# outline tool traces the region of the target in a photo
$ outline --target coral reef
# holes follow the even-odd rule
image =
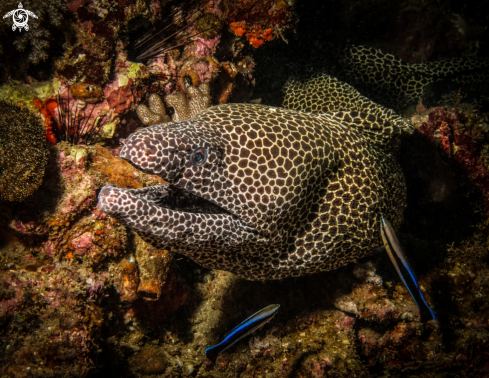
[[[167,95],[165,99],[168,105],[174,108],[174,113],[172,116],[172,121],[177,122],[186,120],[198,114],[211,105],[210,100],[210,93],[209,84],[203,83],[196,87],[190,86],[186,88],[190,98],[189,100],[185,94],[185,93],[178,91],[172,94]]]
[[[139,276],[139,284],[137,290],[139,297],[149,300],[156,300],[160,297],[164,283],[167,277],[172,256],[168,250],[160,250],[153,247],[138,236],[136,236],[136,259],[138,264]]]
[[[33,112],[37,112],[39,108],[33,101],[37,99],[44,102],[53,97],[55,92],[54,89],[54,84],[52,81],[40,82],[33,80],[31,80],[30,84],[18,81],[14,81],[12,80],[0,86],[0,98],[8,102],[26,107]]]
[[[31,376],[35,377],[58,376],[85,376],[93,364],[88,353],[95,348],[93,340],[103,322],[103,313],[98,304],[98,299],[103,292],[107,279],[103,274],[95,274],[82,268],[78,268],[66,263],[53,265],[45,264],[37,271],[27,271],[23,269],[12,269],[0,272],[0,284],[2,291],[0,298],[0,331],[3,346],[0,355],[0,374],[8,377]]]
[[[142,22],[151,22],[155,20],[158,14],[159,2],[145,2],[127,1],[112,4],[104,1],[94,0],[87,1],[71,1],[68,5],[69,11],[77,17],[76,34],[76,39],[66,50],[62,58],[56,60],[56,74],[63,82],[83,84],[95,84],[101,86],[108,83],[115,67],[113,63],[119,52],[118,39],[120,32],[125,29],[131,20],[138,20]]]
[[[15,201],[23,201],[35,191],[42,184],[46,162],[46,151],[45,144],[46,134],[40,119],[26,108],[0,100],[0,200]]]
[[[120,298],[122,302],[131,302],[137,299],[137,289],[139,284],[139,280],[138,269],[137,263],[134,257],[130,255],[123,258],[115,268],[116,271],[114,280],[114,284],[120,294]]]
[[[136,109],[138,117],[142,123],[146,126],[164,122],[168,122],[170,119],[166,113],[165,107],[160,97],[155,93],[154,93],[149,96],[148,102],[149,108],[143,104],[139,104]]]
[[[132,302],[139,298],[154,301],[159,299],[166,280],[172,259],[172,255],[166,250],[159,250],[151,246],[136,235],[135,238],[135,256],[130,255],[125,257],[116,265],[111,269],[111,274],[114,278],[114,284],[120,296],[122,302]]]
[[[95,264],[109,256],[117,256],[123,251],[127,236],[124,228],[117,222],[95,209],[97,191],[102,180],[130,187],[141,187],[147,184],[163,183],[161,179],[150,177],[142,173],[135,173],[130,164],[112,156],[108,151],[101,147],[70,146],[66,143],[59,143],[51,150],[45,183],[40,189],[38,195],[46,204],[26,204],[25,208],[19,209],[18,216],[11,220],[11,228],[25,235],[41,237],[45,240],[40,249],[50,258],[61,258],[86,260],[88,264]],[[56,199],[58,203],[55,209],[48,211],[50,198]]]
[[[196,20],[194,26],[197,31],[200,38],[207,39],[212,39],[218,35],[222,27],[222,22],[218,15],[214,13],[205,13],[200,17]]]
[[[110,2],[103,0],[31,0],[22,4],[40,17],[29,19],[30,31],[13,33],[11,17],[0,28],[0,258],[0,375],[7,377],[162,376],[229,377],[303,377],[440,376],[485,377],[489,371],[489,264],[489,180],[489,117],[479,108],[465,102],[460,93],[436,108],[426,109],[420,102],[412,119],[422,142],[412,152],[421,158],[430,146],[443,164],[455,169],[451,177],[437,164],[434,172],[406,164],[406,178],[415,170],[438,189],[422,198],[405,220],[399,235],[418,277],[424,295],[436,312],[439,322],[419,323],[418,309],[383,253],[330,273],[272,282],[248,282],[222,271],[210,271],[168,251],[155,249],[95,206],[99,189],[108,182],[127,189],[165,184],[159,177],[147,175],[118,157],[119,141],[140,126],[136,112],[144,126],[168,121],[172,106],[174,121],[186,119],[213,103],[248,102],[254,90],[257,102],[269,103],[264,93],[278,94],[293,56],[304,56],[305,63],[316,63],[333,75],[346,67],[337,67],[335,45],[357,44],[382,49],[411,64],[465,56],[487,56],[486,12],[480,2],[462,5],[427,0],[394,2],[336,2],[334,9],[322,2],[207,0],[203,2],[155,0]],[[222,353],[214,367],[203,352],[247,316],[271,303],[281,303],[281,309],[270,323]],[[131,50],[136,33],[170,26],[155,37],[162,53],[137,64]],[[466,211],[471,221],[444,211],[462,206],[450,191],[456,183],[471,204],[473,193],[482,193],[485,199]],[[443,222],[430,223],[424,215],[439,211],[449,225],[446,239],[430,233],[433,228],[446,228]],[[11,123],[8,118],[20,116],[36,127],[29,138],[18,138],[12,128],[25,132],[27,123]],[[25,158],[22,173],[13,173],[11,156]],[[18,2],[7,0],[0,4],[1,15],[18,7]],[[79,136],[70,140],[63,131],[69,124]],[[298,32],[288,38],[287,31],[295,30],[299,18]],[[439,207],[429,207],[427,196]],[[303,54],[305,45],[315,54]],[[279,49],[286,59],[277,60]],[[95,131],[86,137],[83,129]]]
[[[97,190],[104,182],[112,182],[129,187],[139,187],[163,183],[161,179],[136,172],[130,164],[116,157],[103,147],[72,146],[67,143],[59,143],[49,149],[49,161],[43,183],[36,193],[12,211],[12,207],[2,206],[2,213],[6,216],[2,221],[1,266],[8,269],[0,271],[0,316],[2,340],[9,340],[0,354],[0,373],[9,376],[31,375],[38,376],[84,376],[95,366],[90,356],[98,350],[96,339],[104,318],[104,310],[99,307],[107,288],[117,284],[117,278],[109,272],[117,272],[116,263],[128,250],[129,254],[121,259],[129,263],[121,268],[126,272],[124,291],[131,293],[131,274],[136,275],[135,280],[139,282],[138,266],[130,267],[131,253],[140,255],[141,282],[145,283],[144,296],[155,300],[164,290],[170,256],[167,252],[149,250],[140,244],[137,249],[131,249],[126,230],[122,225],[95,207]],[[44,144],[44,133],[41,123],[41,139]],[[127,300],[122,291],[120,300]]]
[[[119,52],[116,59],[114,80],[107,84],[103,88],[85,84],[68,85],[60,79],[55,79],[55,88],[57,88],[57,100],[61,107],[52,117],[56,120],[58,140],[69,141],[73,144],[85,143],[90,144],[102,140],[111,138],[118,135],[116,129],[121,120],[121,116],[132,110],[139,99],[139,95],[136,87],[149,75],[144,65],[130,62],[124,52]]]
[[[266,41],[270,41],[278,36],[283,38],[283,33],[294,26],[293,14],[291,5],[285,1],[264,1],[258,2],[247,0],[248,1],[233,2],[227,3],[227,8],[228,15],[227,20],[232,31],[238,36],[244,36],[254,48],[258,48]]]
[[[422,122],[417,118],[418,125],[417,130],[422,134],[434,141],[444,151],[446,155],[463,169],[469,177],[471,177],[480,188],[486,200],[486,205],[489,209],[489,171],[487,163],[486,151],[489,140],[487,137],[489,130],[486,115],[480,115],[470,107],[458,105],[458,110],[441,107],[435,108],[430,110],[426,121]]]
[[[54,99],[50,98],[44,102],[38,98],[35,98],[32,102],[34,105],[40,112],[44,119],[44,123],[46,136],[46,140],[52,145],[56,145],[56,138],[54,134],[53,127],[53,115],[55,114],[58,107],[58,103]]]
[[[160,347],[153,345],[148,345],[143,347],[140,351],[131,358],[130,364],[134,369],[137,372],[144,375],[151,375],[163,373],[166,369],[167,364],[166,361],[166,355]]]

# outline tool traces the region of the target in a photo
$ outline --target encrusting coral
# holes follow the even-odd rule
[[[47,159],[46,155],[45,140],[46,136],[44,128],[39,118],[27,109],[0,100],[0,200],[15,201],[23,201],[41,185],[43,178]]]
[[[163,103],[160,97],[155,93],[154,93],[149,96],[148,102],[149,104],[149,108],[143,104],[138,105],[136,109],[137,114],[142,123],[146,126],[164,122],[168,122],[170,119],[167,114]]]
[[[88,373],[93,363],[89,355],[95,336],[103,321],[103,312],[96,302],[108,280],[103,274],[95,273],[64,263],[52,265],[48,264],[36,271],[32,268],[28,270],[22,269],[12,269],[8,271],[0,271],[0,286],[6,293],[0,296],[0,336],[3,346],[0,356],[0,374],[4,377],[83,377]]]
[[[485,199],[486,207],[489,208],[489,171],[484,152],[487,147],[487,143],[486,139],[487,131],[484,121],[485,115],[472,110],[465,104],[460,104],[450,108],[439,107],[430,109],[427,119],[419,125],[416,130],[431,140],[444,151],[446,155],[463,169],[467,174],[480,188]]]
[[[132,357],[130,361],[130,365],[137,371],[144,375],[149,375],[160,374],[164,372],[167,366],[166,356],[162,348],[153,345],[149,345],[142,348],[137,354]]]
[[[172,94],[167,95],[165,99],[168,105],[174,108],[174,113],[172,117],[172,121],[177,122],[186,120],[196,115],[211,105],[210,90],[208,83],[203,83],[196,87],[190,86],[186,88],[190,98],[189,100],[183,92],[178,91]]]
[[[195,28],[199,33],[199,37],[207,39],[214,38],[220,31],[222,27],[222,22],[220,18],[214,13],[205,13],[204,15],[198,18],[195,22]]]
[[[227,19],[230,29],[238,36],[244,36],[254,48],[257,48],[267,41],[270,41],[278,36],[283,37],[283,32],[294,27],[294,16],[292,6],[285,1],[277,1],[265,0],[257,2],[248,1],[230,2],[228,9],[229,14]]]

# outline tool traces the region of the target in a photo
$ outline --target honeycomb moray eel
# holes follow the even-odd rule
[[[309,77],[300,79],[293,76],[287,81],[283,88],[284,96],[282,106],[286,108],[305,112],[322,113],[330,113],[344,110],[355,111],[373,116],[376,120],[376,124],[380,125],[384,122],[393,123],[398,127],[408,132],[414,131],[412,123],[408,120],[398,115],[392,110],[375,103],[363,96],[352,86],[324,73],[315,73]],[[380,131],[375,129],[374,134]],[[389,132],[388,128],[384,131]]]
[[[418,102],[426,88],[428,84],[444,81],[453,83],[456,89],[462,87],[466,90],[487,93],[489,88],[489,58],[461,57],[431,62],[415,64],[406,63],[392,55],[385,53],[378,49],[361,46],[348,46],[339,57],[343,73],[342,78],[349,83],[359,89],[363,95],[386,106],[399,110]]]
[[[120,219],[156,247],[164,247],[187,256],[205,267],[230,271],[243,278],[252,280],[277,279],[335,269],[369,254],[382,243],[380,232],[381,214],[397,228],[401,221],[406,198],[404,177],[399,167],[384,150],[392,137],[411,130],[408,125],[379,116],[374,112],[343,111],[326,114],[317,114],[253,104],[228,104],[209,108],[187,121],[154,125],[137,131],[125,140],[120,155],[147,173],[159,175],[170,184],[133,190],[104,186],[99,195],[99,206],[107,213]]]

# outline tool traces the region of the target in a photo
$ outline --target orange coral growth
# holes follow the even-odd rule
[[[232,22],[230,25],[231,30],[238,36],[242,36],[245,34],[246,30],[246,26],[244,22]]]
[[[53,118],[55,114],[55,111],[58,105],[54,99],[50,98],[43,103],[39,98],[35,98],[33,101],[34,106],[40,111],[43,116],[46,133],[46,139],[50,144],[54,145],[56,144],[56,140],[55,136],[53,132],[52,125]]]
[[[263,33],[263,39],[267,41],[270,41],[273,37],[273,33],[271,32],[273,32],[272,28],[270,28],[266,29]]]
[[[292,7],[288,2],[281,0],[262,0],[258,1],[248,0],[243,0],[229,3],[229,9],[228,20],[230,29],[238,36],[245,36],[251,45],[256,48],[280,35],[286,31],[295,27],[296,21],[295,14]]]
[[[263,44],[264,42],[263,40],[251,37],[249,40],[250,44],[255,48],[257,48]]]
[[[253,47],[257,48],[262,45],[265,41],[269,41],[273,39],[273,28],[268,28],[264,29],[259,25],[252,25],[247,27],[246,22],[234,22],[229,25],[231,29],[237,36],[241,36],[245,35],[248,40]]]

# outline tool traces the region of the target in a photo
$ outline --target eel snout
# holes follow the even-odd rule
[[[119,212],[122,205],[122,195],[124,190],[112,185],[105,185],[101,190],[98,197],[98,204],[101,209],[105,212],[112,216],[116,216]]]

